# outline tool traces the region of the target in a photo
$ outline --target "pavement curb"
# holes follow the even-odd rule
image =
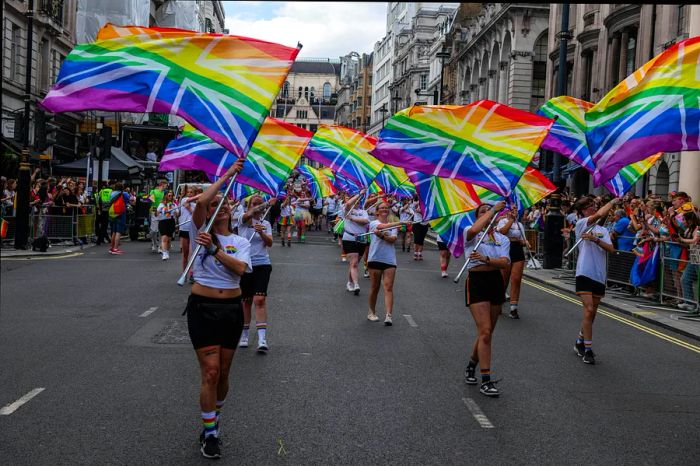
[[[667,324],[637,313],[633,311],[630,311],[610,303],[606,302],[601,304],[618,312],[638,319],[673,332],[694,340],[696,341],[700,341],[700,336],[685,331]],[[578,296],[570,290],[562,286],[533,275],[528,273],[526,268],[524,274],[524,276],[541,284],[549,286],[574,297]]]
[[[68,254],[73,254],[77,252],[82,252],[95,246],[94,244],[87,244],[80,248],[80,246],[70,247],[66,247],[59,251],[36,252],[29,250],[25,253],[24,252],[18,253],[6,254],[8,253],[3,254],[4,250],[0,250],[0,259],[19,258],[26,258],[30,259],[35,257],[39,257],[56,256]]]

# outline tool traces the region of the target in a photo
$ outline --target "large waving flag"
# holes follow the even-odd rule
[[[303,165],[299,167],[299,172],[305,176],[309,184],[311,192],[314,198],[324,198],[337,193],[337,190],[325,173],[308,165]]]
[[[453,256],[460,257],[464,251],[465,240],[464,233],[474,222],[474,217],[473,212],[469,212],[436,219],[429,222],[430,226],[438,235],[441,241],[445,243]]]
[[[528,166],[526,170],[518,184],[517,184],[511,197],[517,206],[520,213],[536,204],[549,195],[557,190],[557,187],[538,170]]]
[[[596,165],[589,150],[586,138],[586,126],[585,115],[595,104],[568,96],[560,96],[551,99],[540,108],[537,113],[550,118],[556,118],[556,122],[542,144],[542,148],[557,152],[578,164],[592,174],[596,173]],[[625,167],[603,184],[612,193],[618,197],[624,195],[654,164],[664,153],[660,152]]]
[[[383,164],[369,153],[376,146],[376,139],[361,132],[353,129],[335,125],[321,125],[315,133],[306,149],[305,154],[308,158],[332,169],[337,174],[341,174],[351,179],[357,184],[368,188],[383,166]]]
[[[178,115],[240,158],[247,153],[300,49],[248,38],[219,34],[208,34],[170,28],[121,27],[107,24],[99,31],[96,42],[77,45],[65,59],[56,82],[40,105],[53,112],[93,110],[166,113]]]
[[[360,192],[361,188],[358,184],[344,175],[338,172],[334,172],[334,176],[333,178],[334,182],[334,186],[340,190],[344,191],[352,195],[354,195]]]
[[[380,186],[385,193],[395,195],[400,198],[403,197],[412,197],[416,192],[415,187],[404,169],[390,165],[385,164],[376,177],[374,182]]]
[[[243,169],[236,180],[272,195],[276,195],[279,189],[298,162],[312,135],[310,131],[285,122],[267,117],[249,152]],[[200,170],[219,177],[239,158],[203,134],[190,125],[185,125],[182,134],[167,145],[159,167],[160,172],[177,169],[192,170]]]
[[[466,182],[476,184],[504,195],[509,194],[532,159],[553,123],[551,119],[486,100],[482,100],[465,106],[416,106],[400,111],[389,119],[372,154],[383,162],[410,170],[447,178],[456,178]]]
[[[679,42],[655,57],[621,82],[596,104],[585,113],[588,146],[596,166],[594,181],[598,186],[610,179],[625,166],[641,160],[659,151],[670,152],[700,150],[700,50],[700,36]]]
[[[420,172],[408,172],[409,177],[414,184],[422,207],[424,220],[430,220],[469,211],[478,207],[480,201],[472,185],[456,179],[450,179],[427,175]]]

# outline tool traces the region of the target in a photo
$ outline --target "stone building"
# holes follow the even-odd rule
[[[609,4],[570,4],[568,29],[571,37],[567,47],[567,95],[596,102],[621,81],[649,60],[676,42],[700,33],[697,29],[691,32],[691,27],[700,28],[700,6],[695,5]],[[645,180],[637,184],[637,195],[646,194],[646,189],[650,189],[657,194],[664,196],[670,191],[679,189],[693,191],[700,196],[700,180],[697,175],[700,171],[700,153],[667,153],[649,172]],[[557,34],[561,29],[562,4],[550,4],[547,50],[546,99],[557,95],[557,85],[559,65],[559,41]],[[575,193],[593,192],[591,177],[581,168],[572,167],[569,186]],[[679,184],[680,172],[694,173],[694,180]],[[545,160],[545,171],[551,166],[551,156]]]
[[[372,53],[360,56],[357,52],[353,52],[341,58],[341,71],[335,117],[336,124],[357,129],[366,133],[370,125],[370,118],[372,79]]]

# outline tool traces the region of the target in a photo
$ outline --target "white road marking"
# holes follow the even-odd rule
[[[140,317],[147,317],[158,309],[158,307],[152,307],[150,308],[139,316]]]
[[[480,425],[481,427],[486,429],[495,428],[495,427],[486,416],[474,400],[470,398],[463,398],[463,401],[473,416]]]
[[[417,327],[417,325],[411,315],[403,315],[411,327]]]
[[[42,387],[40,388],[36,388],[32,390],[20,398],[16,401],[12,403],[7,405],[0,409],[0,415],[10,415],[23,405],[29,401],[40,393],[46,389]]]

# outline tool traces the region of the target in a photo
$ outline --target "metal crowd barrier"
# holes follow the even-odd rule
[[[672,248],[683,247],[676,243],[664,243],[663,253],[661,259],[661,264],[660,283],[658,288],[661,302],[665,300],[680,303],[684,303],[697,309],[700,304],[700,265],[697,264],[697,258],[680,259],[671,256]]]
[[[634,262],[636,258],[635,254],[629,251],[618,251],[613,254],[608,254],[607,267],[607,281],[628,286],[633,286],[630,280],[630,276]]]
[[[76,209],[75,216],[71,213],[65,215],[62,208],[44,208],[38,213],[31,213],[29,219],[29,245],[35,238],[46,236],[50,241],[57,242],[65,241],[72,242],[76,239],[88,242],[95,238],[95,209],[93,205],[87,205]],[[8,230],[6,236],[2,241],[6,245],[14,242],[16,227],[16,217],[3,217],[8,223]]]

